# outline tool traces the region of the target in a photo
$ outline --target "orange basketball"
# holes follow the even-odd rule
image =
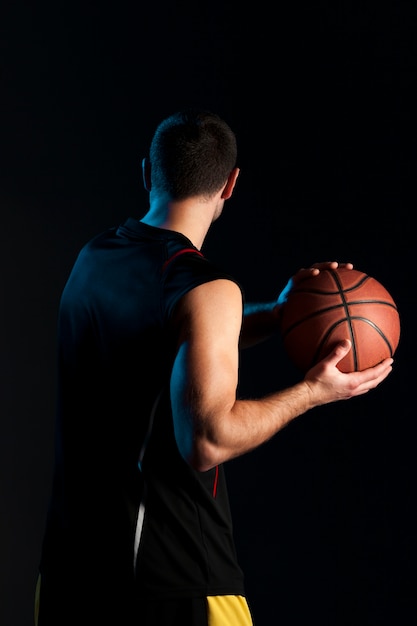
[[[375,365],[384,359],[393,356],[398,346],[400,335],[400,319],[396,304],[390,294],[382,284],[372,277],[360,271],[340,268],[335,270],[322,270],[319,275],[301,281],[290,289],[286,302],[282,305],[280,326],[284,347],[290,359],[301,371],[305,372],[316,363],[327,355],[338,341],[347,338],[352,342],[352,349],[338,364],[339,369],[344,372],[359,371]]]

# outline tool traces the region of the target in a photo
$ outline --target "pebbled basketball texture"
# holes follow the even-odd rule
[[[394,356],[400,337],[400,319],[396,304],[387,289],[374,278],[358,270],[340,268],[335,270],[322,270],[318,276],[307,278],[291,288],[281,310],[280,328],[284,347],[290,359],[301,371],[305,372],[328,354],[338,341],[347,338],[352,341],[352,350],[339,362],[338,367],[343,372],[359,371],[378,364],[385,358]]]

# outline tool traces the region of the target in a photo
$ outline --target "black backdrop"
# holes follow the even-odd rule
[[[205,252],[239,277],[249,299],[273,299],[295,269],[323,259],[349,260],[384,284],[398,303],[402,321],[402,334],[393,374],[380,388],[364,397],[315,411],[298,419],[264,447],[229,464],[228,471],[237,542],[256,626],[344,626],[417,623],[415,575],[415,430],[414,221],[416,202],[416,7],[410,2],[299,2],[283,7],[268,4],[157,2],[145,7],[135,3],[17,2],[3,8],[0,26],[2,43],[0,189],[1,232],[0,597],[0,626],[32,626],[34,589],[51,474],[55,372],[55,323],[59,295],[79,247],[94,234],[130,216],[141,216],[148,200],[141,187],[140,164],[157,121],[182,105],[197,104],[216,110],[228,120],[238,134],[241,173],[235,195],[208,237]],[[242,355],[241,390],[245,396],[263,393],[298,379],[277,339]]]

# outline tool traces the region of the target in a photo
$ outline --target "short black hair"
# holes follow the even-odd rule
[[[165,119],[158,125],[151,142],[150,150],[151,180],[152,188],[167,192],[176,200],[199,195],[211,196],[222,188],[232,170],[236,165],[237,155],[237,144],[235,134],[227,123],[217,114],[206,110],[189,108],[176,112]]]

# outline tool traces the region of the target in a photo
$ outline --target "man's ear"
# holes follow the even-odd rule
[[[226,200],[230,198],[232,194],[238,177],[240,172],[240,169],[236,167],[231,172],[228,178],[225,186],[221,195],[222,199]]]
[[[151,166],[149,161],[147,158],[143,158],[142,163],[142,171],[143,183],[146,190],[149,191],[151,190]]]

